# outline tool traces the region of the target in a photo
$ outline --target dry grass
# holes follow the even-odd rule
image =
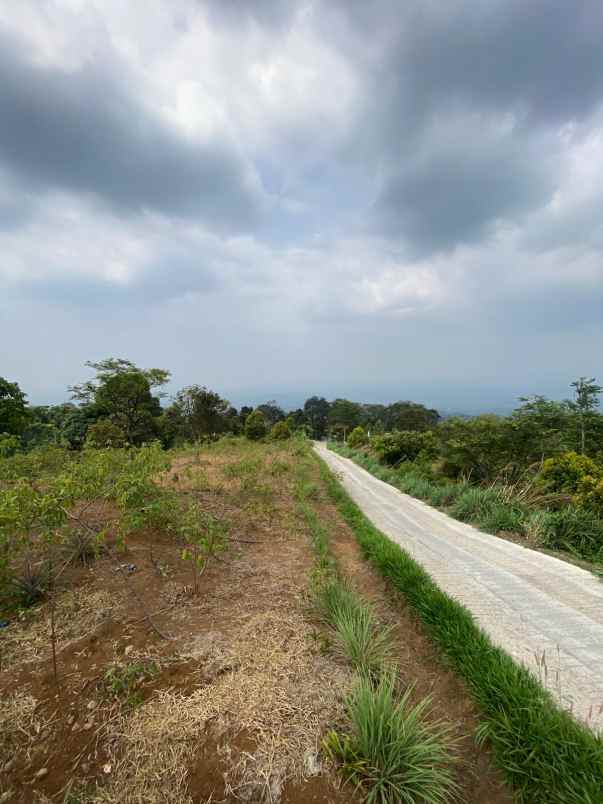
[[[318,771],[318,741],[328,725],[340,719],[343,710],[342,697],[350,689],[351,677],[349,670],[334,664],[316,651],[309,628],[299,611],[284,614],[259,613],[242,625],[237,640],[224,651],[218,640],[211,640],[205,656],[217,660],[215,680],[187,697],[164,689],[120,725],[112,750],[114,770],[111,783],[97,794],[96,802],[184,804],[191,801],[186,788],[187,770],[195,765],[195,755],[208,737],[215,739],[221,752],[230,756],[228,744],[242,731],[255,743],[255,750],[240,753],[236,762],[228,765],[225,773],[226,793],[244,800],[276,802],[287,779],[299,780]],[[191,654],[196,655],[195,645],[191,645]]]
[[[58,596],[56,602],[56,628],[58,650],[62,649],[68,643],[89,634],[120,607],[120,595],[113,591],[101,590],[90,591],[84,587],[67,591]],[[4,669],[31,661],[35,661],[50,655],[50,615],[47,604],[25,612],[22,620],[4,631],[0,645],[2,652],[2,668]]]

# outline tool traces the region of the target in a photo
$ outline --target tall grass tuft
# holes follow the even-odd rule
[[[425,699],[413,706],[409,703],[412,690],[408,689],[400,698],[397,693],[395,675],[391,673],[384,673],[376,684],[362,676],[347,700],[347,711],[351,724],[351,733],[343,736],[334,731],[329,732],[323,743],[326,752],[333,759],[340,762],[343,775],[358,789],[364,790],[367,804],[445,804],[455,799],[458,789],[454,776],[454,756],[449,730],[441,722],[427,722],[425,715],[431,700]]]
[[[392,666],[391,639],[391,628],[380,626],[372,606],[360,598],[349,585],[336,576],[317,587],[314,592],[315,605],[323,620],[333,631],[333,652],[349,661],[358,672],[374,678],[385,668]]]

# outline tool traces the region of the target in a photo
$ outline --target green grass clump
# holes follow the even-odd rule
[[[351,527],[365,556],[415,608],[426,630],[450,663],[465,680],[483,714],[478,738],[490,741],[498,763],[517,792],[519,800],[528,804],[602,804],[603,740],[558,707],[551,696],[525,667],[518,665],[480,629],[467,609],[441,591],[426,572],[404,551],[380,532],[363,514],[332,475],[324,463],[320,461],[321,471],[330,495],[344,518]]]
[[[384,668],[392,665],[391,648],[391,628],[380,626],[372,606],[360,598],[349,585],[337,577],[332,577],[314,590],[314,602],[322,618],[333,631],[333,651],[348,660],[357,671],[368,676],[377,676]]]
[[[448,730],[440,723],[426,721],[425,714],[430,702],[427,698],[413,707],[410,702],[411,689],[407,690],[401,697],[397,695],[395,675],[386,672],[375,685],[368,677],[361,677],[347,701],[347,710],[352,732],[343,736],[334,731],[329,732],[323,743],[328,755],[341,764],[342,773],[347,780],[365,792],[367,804],[444,804],[453,800],[458,790],[454,777],[454,757]]]
[[[542,523],[543,539],[544,545],[550,548],[566,550],[578,556],[603,561],[603,520],[593,512],[571,506],[567,506],[558,511],[548,512]]]

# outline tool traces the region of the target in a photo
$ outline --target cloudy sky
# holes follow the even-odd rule
[[[301,0],[0,0],[0,374],[19,382],[33,402],[61,401],[67,385],[87,377],[83,362],[114,355],[173,370],[173,388],[192,383],[208,384],[240,404],[246,395],[285,400],[316,393],[387,401],[407,397],[452,409],[507,405],[521,392],[565,396],[569,382],[581,374],[603,378],[603,5],[599,0]]]

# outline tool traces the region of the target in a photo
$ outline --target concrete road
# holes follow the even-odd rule
[[[349,494],[376,526],[418,561],[446,593],[464,604],[495,643],[528,667],[568,710],[595,730],[603,730],[603,583],[590,573],[560,560],[481,532],[446,515],[379,480],[351,461],[327,450],[324,444],[315,444],[316,451],[338,475]]]

